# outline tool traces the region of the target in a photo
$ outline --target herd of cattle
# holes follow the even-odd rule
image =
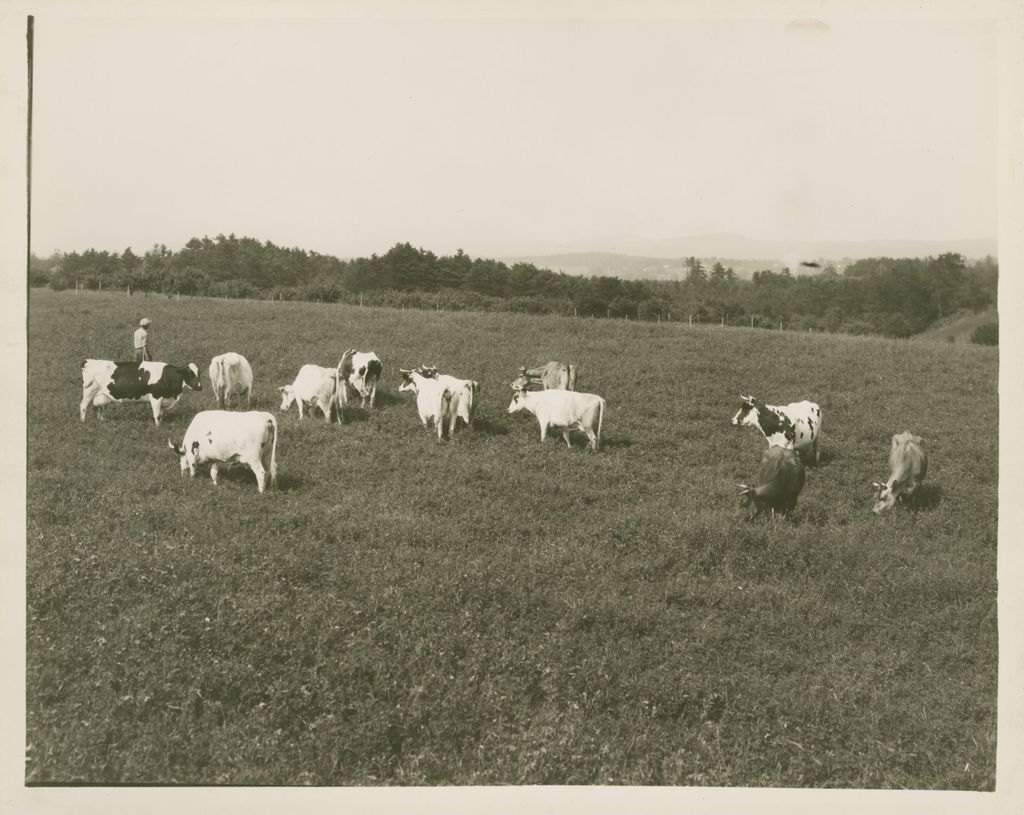
[[[250,406],[253,381],[252,365],[240,354],[227,353],[212,358],[208,373],[218,409],[201,411],[192,420],[181,444],[167,443],[179,458],[181,472],[195,476],[197,466],[208,464],[215,485],[221,465],[244,464],[256,475],[259,493],[275,483],[278,424],[274,415],[264,411],[228,411],[232,399]],[[750,520],[764,512],[785,515],[792,511],[805,482],[804,462],[818,464],[822,411],[814,402],[804,401],[781,406],[768,405],[750,396],[741,396],[741,406],[731,425],[756,427],[768,441],[754,483],[738,485]],[[529,411],[538,419],[542,443],[551,429],[558,430],[569,447],[571,430],[584,431],[593,450],[599,450],[605,403],[599,395],[578,392],[576,365],[551,362],[537,368],[521,368],[511,384],[513,396],[507,412]],[[79,418],[84,422],[91,404],[99,416],[108,404],[149,401],[157,427],[163,414],[177,403],[185,389],[203,390],[197,365],[176,366],[161,362],[122,362],[88,359],[82,363],[83,394]],[[304,364],[293,382],[278,388],[283,412],[295,404],[301,420],[307,408],[320,410],[325,422],[341,421],[350,389],[359,395],[362,407],[374,407],[383,365],[375,353],[347,350],[335,368]],[[452,437],[460,423],[472,428],[480,390],[479,382],[439,373],[438,368],[421,365],[412,369],[399,369],[403,380],[398,391],[415,394],[418,415],[424,427],[436,431],[439,440]],[[903,497],[914,507],[929,463],[920,438],[907,431],[891,437],[888,480],[874,483],[876,515],[891,508]]]

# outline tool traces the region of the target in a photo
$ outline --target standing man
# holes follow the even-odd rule
[[[139,327],[134,334],[134,342],[135,358],[137,362],[147,361],[151,361],[152,357],[147,344],[148,340],[148,335],[147,328],[152,322],[147,318],[142,318],[139,323]]]

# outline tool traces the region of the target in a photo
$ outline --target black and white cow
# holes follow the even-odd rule
[[[769,445],[795,449],[799,455],[808,455],[816,465],[819,461],[819,440],[821,424],[821,410],[818,404],[806,400],[782,406],[768,405],[753,397],[740,395],[741,407],[730,422],[734,426],[754,426],[763,434]]]
[[[338,365],[337,369],[343,381],[357,391],[361,397],[361,407],[366,407],[367,401],[372,409],[375,405],[376,389],[383,370],[381,361],[374,352],[359,352],[354,349],[348,349],[343,355]]]
[[[174,407],[180,398],[185,387],[201,392],[202,387],[197,366],[193,362],[183,367],[160,362],[116,362],[105,360],[86,359],[82,364],[83,396],[80,405],[80,419],[84,422],[90,404],[96,408],[97,415],[102,418],[101,408],[112,403],[126,403],[146,400],[150,402],[155,424],[159,426],[163,413]]]

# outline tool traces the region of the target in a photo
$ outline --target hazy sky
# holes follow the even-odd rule
[[[400,240],[448,254],[460,246],[474,256],[547,251],[582,242],[602,248],[618,235],[666,238],[727,231],[758,238],[819,240],[991,238],[996,235],[996,42],[994,25],[977,21],[828,21],[829,28],[788,27],[781,20],[559,20],[63,19],[41,15],[35,23],[32,249],[38,254],[94,248],[142,251],[158,241],[176,249],[193,236],[234,233],[344,256],[384,251]]]

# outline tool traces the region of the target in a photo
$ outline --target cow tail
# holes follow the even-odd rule
[[[441,395],[439,415],[437,416],[435,421],[437,426],[438,436],[440,442],[443,438],[446,423],[447,424],[453,408],[452,401],[452,393],[449,389],[444,388]],[[449,439],[452,435],[451,430],[449,426]]]
[[[347,402],[344,379],[339,370],[335,375],[334,380],[334,391],[333,400],[337,414],[339,425],[343,421],[343,410],[346,400]]]
[[[277,434],[277,420],[271,413],[269,416],[268,423],[272,429],[273,433],[268,483],[270,487],[275,487],[277,479],[276,448]]]
[[[226,398],[227,396],[227,390],[225,366],[225,362],[223,356],[219,356],[217,362],[217,368],[218,380],[215,384],[215,393],[219,406],[223,408],[227,406]]]
[[[603,419],[603,415],[605,402],[602,398],[599,403],[599,421],[597,435],[597,448],[600,448]]]

